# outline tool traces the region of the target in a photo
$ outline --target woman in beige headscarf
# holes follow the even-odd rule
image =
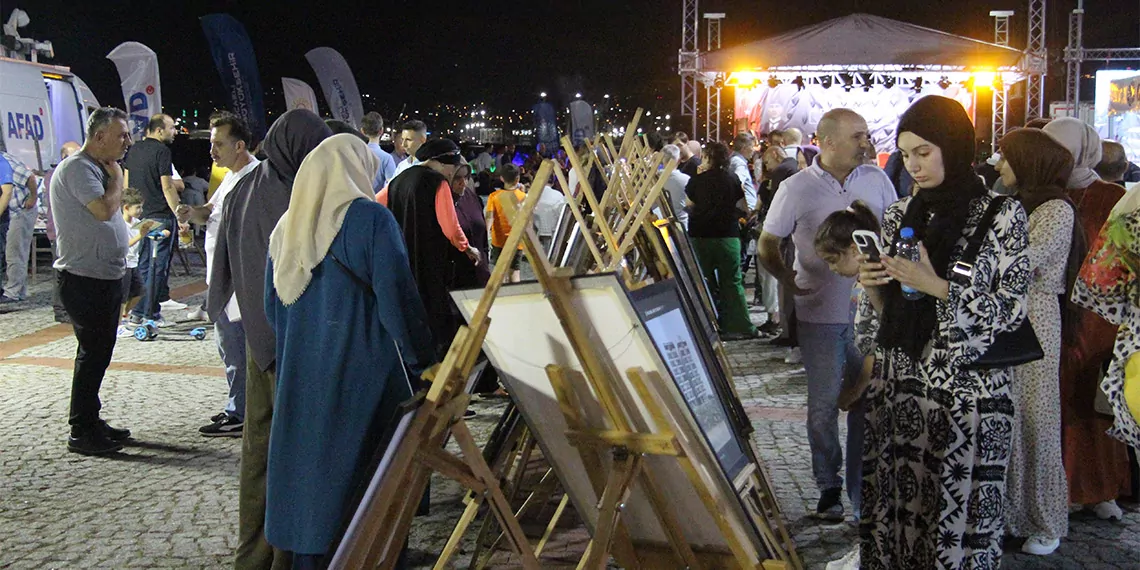
[[[1091,506],[1098,517],[1120,519],[1123,513],[1114,500],[1130,488],[1130,470],[1126,446],[1105,434],[1113,425],[1113,418],[1096,413],[1093,403],[1105,363],[1111,359],[1117,327],[1091,311],[1080,309],[1073,321],[1073,334],[1067,336],[1063,347],[1060,371],[1062,426],[1062,457],[1068,483],[1070,504]],[[1041,129],[1065,146],[1074,157],[1074,166],[1067,185],[1068,196],[1075,207],[1085,234],[1085,243],[1093,244],[1115,205],[1125,193],[1122,187],[1101,181],[1093,169],[1101,159],[1101,139],[1092,127],[1075,118],[1061,118],[1050,122]]]
[[[433,363],[433,345],[425,311],[411,273],[402,235],[392,212],[373,201],[372,184],[378,160],[361,140],[345,133],[326,139],[305,158],[294,181],[289,207],[271,234],[266,282],[266,316],[276,335],[277,384],[267,472],[266,540],[275,547],[294,553],[295,568],[314,564],[331,549],[349,497],[399,403],[412,395],[405,365],[415,375]]]

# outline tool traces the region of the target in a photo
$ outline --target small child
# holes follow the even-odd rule
[[[855,230],[866,230],[880,236],[881,231],[878,219],[866,204],[857,200],[849,208],[832,213],[821,224],[814,241],[814,247],[819,258],[827,263],[830,270],[839,275],[850,278],[858,276],[859,267],[858,257],[860,253],[852,235]],[[855,382],[846,381],[839,396],[838,404],[839,410],[848,411],[859,402],[870,383],[874,359],[874,349],[870,347],[864,351],[861,345],[861,351],[864,355],[863,366]],[[853,296],[853,306],[857,306],[859,296],[863,294],[862,289],[857,287]]]
[[[141,194],[137,189],[128,187],[122,191],[122,219],[130,239],[125,260],[125,271],[122,281],[123,301],[120,325],[117,332],[119,337],[128,337],[133,335],[134,329],[129,323],[129,313],[140,300],[143,286],[141,275],[138,270],[141,243],[142,239],[151,226],[144,224],[136,226],[142,213],[142,199]],[[163,231],[164,236],[169,236],[169,231]]]
[[[508,199],[507,192],[512,192],[520,205],[525,198],[524,187],[519,183],[520,175],[518,167],[508,162],[498,169],[499,176],[503,183],[503,188],[492,193],[488,199],[485,211],[486,224],[489,230],[491,247],[490,260],[492,267],[496,264],[511,230],[510,220],[502,202]],[[520,267],[521,253],[515,255],[510,267],[509,282],[514,283],[521,281]],[[522,249],[521,243],[519,249]]]
[[[821,259],[828,264],[830,270],[844,277],[858,277],[859,264],[857,258],[860,253],[851,234],[857,230],[867,230],[878,236],[881,232],[877,217],[863,201],[855,201],[848,209],[834,212],[827,217],[820,226],[814,241],[814,248]]]

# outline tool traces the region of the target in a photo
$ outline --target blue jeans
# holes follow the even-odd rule
[[[140,301],[132,311],[132,315],[145,319],[157,319],[160,315],[160,303],[170,299],[168,280],[173,253],[173,242],[177,237],[177,220],[173,218],[152,218],[158,221],[163,222],[171,232],[171,236],[158,241],[157,254],[153,265],[154,275],[151,275],[152,244],[150,239],[144,236],[140,243],[140,251],[138,268],[144,285],[144,292]],[[153,299],[150,295],[151,288],[150,281],[153,277],[155,281],[153,287],[155,294]]]
[[[223,311],[214,325],[217,347],[225,368],[227,380],[229,387],[229,396],[224,410],[227,415],[243,421],[245,416],[246,370],[247,361],[246,356],[246,338],[243,326],[241,321],[231,322]]]
[[[844,382],[856,382],[862,368],[862,357],[854,345],[852,324],[819,324],[800,321],[797,328],[798,340],[804,359],[808,385],[808,436],[812,457],[812,471],[820,490],[842,487],[843,480],[839,476],[840,465],[844,463],[843,452],[839,440],[837,400]],[[848,411],[847,423],[848,427],[846,473],[848,495],[856,515],[860,510],[861,497],[863,430],[863,410],[861,402]]]

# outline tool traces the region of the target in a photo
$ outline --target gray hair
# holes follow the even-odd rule
[[[114,121],[120,119],[125,121],[129,118],[123,110],[112,107],[102,107],[92,111],[88,118],[86,135],[88,139],[94,138],[96,134],[104,129]]]
[[[666,157],[666,161],[671,160],[680,161],[680,150],[678,146],[674,144],[666,144],[662,149],[662,151]]]
[[[803,134],[800,129],[793,127],[784,131],[784,141],[786,146],[801,146],[803,139]]]

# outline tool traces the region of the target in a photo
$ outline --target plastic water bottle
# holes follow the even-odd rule
[[[898,239],[895,244],[896,257],[907,259],[916,262],[920,261],[920,256],[919,241],[915,238],[913,228],[905,227],[900,230]],[[908,300],[916,300],[923,297],[924,293],[910,287],[900,284],[904,298]]]

